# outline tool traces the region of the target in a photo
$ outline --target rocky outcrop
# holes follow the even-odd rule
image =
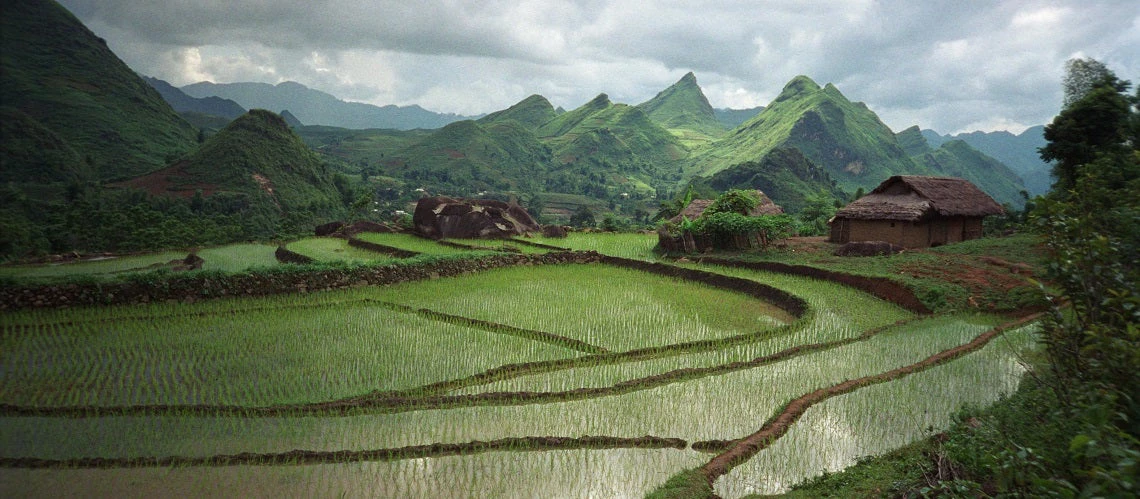
[[[541,232],[541,227],[521,206],[494,200],[470,200],[445,197],[422,198],[417,204],[413,217],[414,228],[417,233],[433,239],[456,238],[507,238]]]

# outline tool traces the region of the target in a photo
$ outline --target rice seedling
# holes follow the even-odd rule
[[[419,253],[437,255],[467,254],[470,250],[443,245],[429,239],[426,239],[409,234],[397,233],[366,233],[359,233],[356,237],[365,241]]]
[[[476,373],[504,363],[562,358],[576,353],[556,346],[425,319],[413,314],[400,313],[365,302],[327,308],[263,309],[246,310],[239,315],[187,315],[153,320],[145,317],[109,323],[85,322],[52,326],[37,331],[2,334],[0,344],[0,402],[28,406],[167,404],[215,404],[260,405],[328,400],[379,390],[401,389]],[[472,355],[454,356],[454,351],[469,351]]]
[[[403,284],[378,290],[379,299],[416,307],[428,307],[442,312],[552,333],[618,351],[677,343],[690,340],[726,337],[776,326],[792,319],[772,306],[743,294],[640,272],[601,265],[569,265],[529,268],[506,268],[444,280]]]
[[[388,260],[395,260],[392,256],[382,253],[374,252],[350,246],[346,239],[327,237],[312,237],[290,242],[286,247],[290,250],[322,262],[342,261],[353,263],[373,263]]]
[[[181,260],[188,256],[186,252],[169,251],[157,253],[123,256],[100,257],[92,259],[72,262],[20,265],[0,265],[0,278],[8,278],[22,281],[26,280],[35,281],[65,278],[81,275],[96,277],[151,271],[155,265],[163,265],[175,260]]]
[[[715,491],[723,497],[737,497],[748,494],[778,494],[798,483],[826,471],[839,471],[862,457],[884,453],[945,429],[951,424],[951,415],[964,405],[979,407],[991,404],[1001,396],[1015,390],[1024,370],[1017,360],[1035,346],[1034,325],[1005,333],[1005,339],[996,340],[979,351],[944,365],[887,383],[875,385],[829,399],[810,408],[791,430],[777,442],[717,481]]]
[[[647,261],[657,261],[658,257],[652,250],[657,244],[657,235],[653,233],[594,233],[572,232],[564,238],[550,238],[538,236],[525,239],[532,242],[581,251],[595,251],[607,255]]]
[[[278,264],[274,253],[277,247],[269,244],[249,243],[242,243],[201,249],[197,252],[198,256],[204,259],[203,269],[228,272],[238,272],[257,267],[274,266]]]

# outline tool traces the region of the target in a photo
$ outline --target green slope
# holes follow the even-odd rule
[[[551,158],[551,151],[538,140],[531,131],[512,118],[483,124],[468,120],[449,124],[420,141],[397,152],[383,162],[384,174],[421,183],[423,187],[431,186],[457,194],[468,195],[487,190],[534,191],[539,189],[543,175]]]
[[[828,173],[807,159],[799,150],[790,148],[780,148],[772,151],[759,162],[746,162],[721,171],[709,178],[702,180],[714,190],[725,191],[732,189],[760,189],[788,213],[798,213],[806,206],[808,196],[816,196],[823,193],[835,198],[844,199],[845,195],[838,189]]]
[[[557,115],[553,106],[546,98],[540,95],[532,95],[507,109],[491,113],[476,122],[485,124],[510,120],[516,121],[528,130],[536,130],[546,123],[554,119]]]
[[[155,90],[131,70],[96,36],[62,6],[50,0],[5,2],[0,22],[0,102],[5,108],[5,118],[17,116],[21,123],[38,123],[26,132],[37,137],[23,137],[20,127],[5,127],[3,141],[7,144],[44,144],[46,140],[80,153],[92,166],[98,179],[108,180],[128,177],[155,170],[192,149],[196,144],[197,131],[177,115]],[[9,145],[3,149],[3,169],[22,168],[16,164],[32,154]],[[50,168],[68,178],[75,169],[56,164]],[[43,161],[69,161],[70,154],[65,152],[63,157],[47,158]],[[55,134],[53,139],[42,139],[46,134]]]
[[[710,138],[721,137],[726,131],[700,87],[694,74],[691,71],[674,84],[659,93],[653,98],[637,106],[656,123],[682,137],[688,137],[688,133],[694,133]]]
[[[929,169],[911,161],[896,139],[893,132],[871,111],[862,103],[851,103],[831,84],[821,88],[807,76],[798,76],[787,84],[779,96],[757,116],[729,133],[725,138],[700,151],[691,162],[687,175],[710,176],[734,165],[749,161],[758,161],[776,148],[797,148],[814,163],[825,169],[845,191],[855,191],[859,186],[869,190],[893,174],[930,174]]]
[[[1020,177],[1000,161],[986,155],[961,140],[951,140],[935,150],[916,156],[915,161],[927,166],[937,175],[957,177],[969,180],[1000,203],[1007,203],[1019,207],[1025,203],[1019,192],[1026,189]]]
[[[187,197],[201,190],[206,197],[217,196],[232,197],[236,206],[246,205],[260,213],[304,219],[312,216],[320,219],[333,218],[343,213],[343,202],[332,180],[332,172],[319,156],[306,146],[279,115],[263,110],[252,110],[230,123],[204,143],[199,150],[184,160],[153,174],[130,180],[126,185],[147,189],[151,194]]]
[[[648,167],[653,169],[674,163],[686,155],[687,151],[677,138],[655,123],[639,108],[623,104],[613,104],[605,93],[578,108],[562,114],[541,127],[538,132],[540,139],[551,147],[555,154],[556,161],[563,164],[593,165],[624,171],[640,171]]]
[[[927,140],[922,133],[917,124],[900,132],[896,136],[898,143],[909,156],[915,156],[928,153],[932,151],[931,147]]]

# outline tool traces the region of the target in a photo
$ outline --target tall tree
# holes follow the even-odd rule
[[[1041,159],[1053,163],[1053,174],[1056,179],[1053,193],[1062,196],[1075,187],[1085,165],[1090,165],[1099,155],[1122,152],[1127,146],[1128,139],[1132,136],[1131,124],[1133,119],[1131,115],[1132,98],[1126,93],[1130,82],[1120,80],[1102,64],[1094,60],[1073,59],[1068,64],[1069,71],[1064,82],[1066,104],[1063,110],[1045,129],[1044,134],[1048,144],[1040,149]]]

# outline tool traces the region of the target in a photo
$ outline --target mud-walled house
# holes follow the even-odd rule
[[[885,241],[908,248],[928,247],[978,238],[982,237],[982,222],[985,216],[1004,213],[1000,205],[971,182],[960,178],[917,176],[892,176],[867,195],[838,210],[831,221],[830,242],[843,243],[858,241]]]

